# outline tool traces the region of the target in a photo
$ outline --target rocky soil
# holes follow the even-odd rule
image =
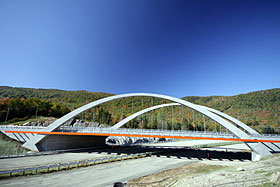
[[[189,186],[193,187],[210,186],[230,186],[234,187],[245,186],[280,186],[280,154],[279,154],[263,159],[257,162],[225,161],[219,161],[205,160],[197,162],[192,164],[169,170],[135,179],[128,182],[126,186],[169,186],[182,187]]]
[[[23,126],[40,126],[45,127],[49,125],[54,122],[58,118],[48,117],[43,117],[38,120],[34,121],[29,121],[24,123],[20,123],[14,124],[12,125]],[[109,127],[109,126],[101,124],[99,126],[99,123],[95,122],[85,122],[82,120],[77,119],[73,119],[71,120],[65,124],[65,126],[78,127]]]
[[[124,146],[125,145],[137,144],[152,143],[156,143],[167,142],[174,141],[173,139],[161,138],[149,138],[127,137],[119,137],[111,136],[106,139],[106,144],[111,145],[116,145],[116,146],[120,145]]]
[[[34,121],[30,121],[23,123],[19,123],[21,122],[14,124],[11,125],[22,126],[40,126],[45,127],[49,125],[55,121],[56,119],[57,118],[47,117],[49,118],[45,117],[44,118],[40,118],[39,120]]]

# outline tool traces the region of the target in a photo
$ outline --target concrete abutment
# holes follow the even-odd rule
[[[88,136],[68,135],[50,135],[48,136],[47,136],[41,141],[35,145],[37,149],[36,151],[46,151],[63,150],[74,149],[89,148],[93,147],[106,146],[105,141],[107,137],[103,136]],[[26,147],[29,148],[31,147]]]

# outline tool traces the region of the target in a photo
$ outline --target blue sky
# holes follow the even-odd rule
[[[84,90],[96,92],[107,92],[117,94],[135,92],[149,92],[181,97],[185,96],[234,95],[253,91],[280,87],[280,1],[262,0],[191,0],[117,0],[48,0],[42,1],[32,0],[0,0],[0,85],[37,88],[52,88],[68,90]]]

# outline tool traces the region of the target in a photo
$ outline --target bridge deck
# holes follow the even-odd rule
[[[48,132],[44,131],[44,128],[24,127],[25,128],[21,128],[9,129],[5,130],[6,133],[15,133],[34,134],[38,134],[51,135],[49,134],[58,135],[75,135],[98,136],[115,136],[138,137],[161,138],[191,139],[217,140],[233,141],[252,142],[269,142],[280,143],[280,136],[272,135],[263,135],[258,134],[254,135],[247,139],[239,139],[230,133],[220,132],[191,131],[171,130],[149,129],[127,129],[123,128],[117,129],[108,128],[92,127],[61,127],[55,132]]]

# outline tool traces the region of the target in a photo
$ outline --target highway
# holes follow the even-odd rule
[[[162,143],[150,144],[146,144],[145,147],[116,147],[112,149],[111,147],[105,148],[85,150],[70,152],[48,155],[37,156],[25,157],[14,158],[4,159],[0,159],[0,170],[7,169],[20,168],[27,167],[31,167],[41,165],[46,165],[50,164],[70,162],[80,160],[86,160],[101,157],[130,154],[145,152],[150,152],[154,151],[153,147],[170,147],[183,148],[189,146],[195,146],[207,144],[221,143],[224,141],[219,141],[211,140],[207,141],[203,140],[191,140],[187,141],[169,142]]]
[[[22,157],[16,158],[0,159],[0,170],[7,169],[20,168],[27,167],[31,167],[39,165],[47,165],[51,164],[60,163],[71,162],[81,160],[86,160],[104,157],[120,155],[125,155],[129,154],[146,152],[150,151],[154,151],[154,149],[152,148],[130,147],[121,147],[115,148],[107,147],[109,148],[104,148],[94,149],[75,151],[71,152],[67,152],[56,154],[47,155],[35,156]]]
[[[155,156],[138,159],[127,160],[96,165],[83,168],[79,168],[46,174],[17,177],[12,177],[14,178],[0,180],[0,186],[45,186],[49,185],[54,186],[111,186],[116,182],[125,182],[129,180],[157,172],[189,164],[203,160],[212,160],[221,161],[226,160],[232,162],[242,162],[250,160],[250,153],[233,153],[231,152],[227,153],[223,150],[218,151],[200,150],[188,150],[180,149],[164,153],[156,154]],[[126,150],[116,151],[110,151],[109,149],[98,152],[63,153],[63,154],[52,155],[4,159],[0,160],[1,166],[7,167],[18,166],[24,163],[24,165],[33,164],[37,164],[34,162],[40,162],[49,163],[58,162],[58,160],[73,159],[90,158],[102,156],[107,156],[115,154],[124,154]],[[202,144],[203,142],[199,140],[194,141],[189,141],[173,142],[177,147]],[[162,145],[158,145],[156,146],[170,145],[173,143],[167,143]],[[123,148],[128,151],[133,148]],[[208,153],[210,153],[211,158],[207,157]],[[17,158],[19,162],[15,162]],[[234,146],[238,148],[238,145]],[[4,166],[6,161],[6,166]]]
[[[0,180],[0,186],[84,186],[82,187],[91,186],[112,186],[114,183],[119,181],[124,182],[132,179],[150,174],[164,170],[192,163],[197,161],[172,158],[156,157],[148,157],[148,158],[129,160],[118,162],[109,163],[97,165],[90,167],[69,170],[47,174],[42,175],[38,175],[23,177],[18,177],[4,180]]]

